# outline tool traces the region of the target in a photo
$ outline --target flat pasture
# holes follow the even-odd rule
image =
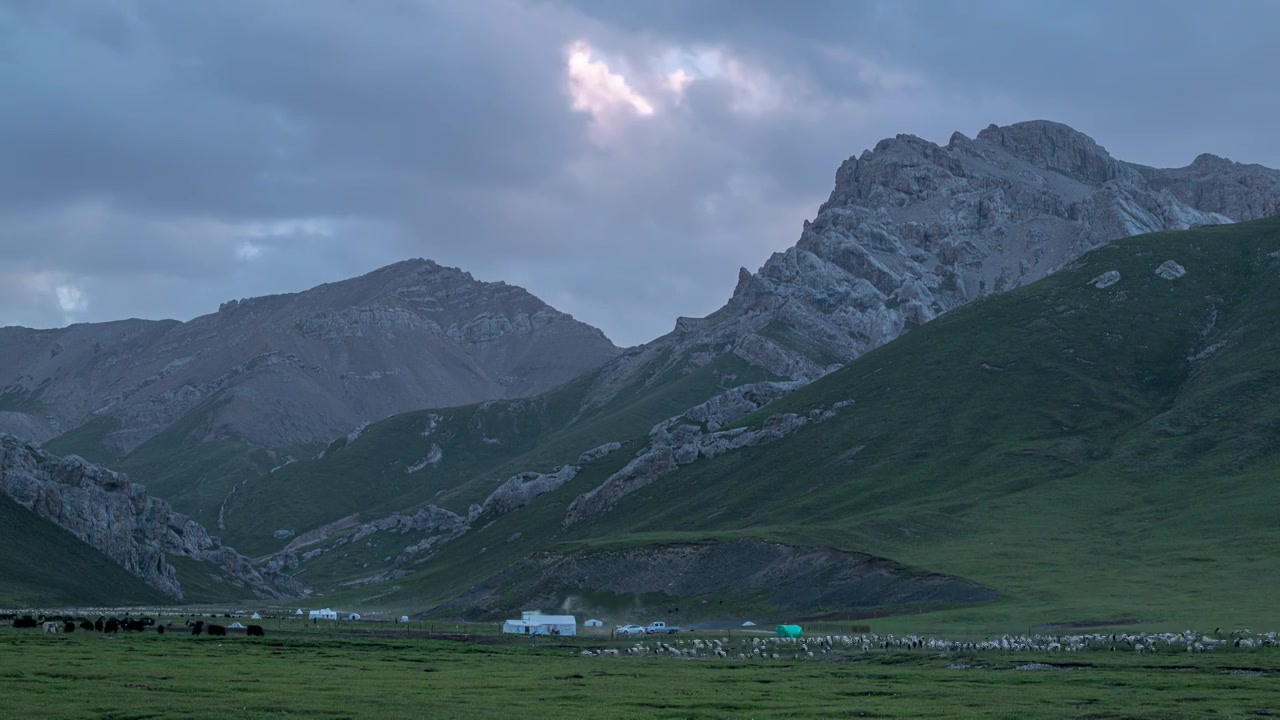
[[[104,635],[85,631],[47,636],[36,630],[0,629],[0,717],[7,718],[496,718],[967,718],[1259,718],[1280,716],[1280,648],[1224,649],[1204,654],[1109,652],[1035,654],[991,652],[943,655],[922,650],[835,654],[809,659],[753,660],[627,656],[630,643],[591,638],[508,638],[479,635],[450,640],[381,632],[352,633],[269,629],[266,638],[190,636],[178,627],[166,633]],[[618,648],[623,655],[583,657],[582,650]]]

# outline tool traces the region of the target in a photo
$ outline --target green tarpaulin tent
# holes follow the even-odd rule
[[[776,628],[776,634],[778,637],[797,638],[801,637],[803,632],[801,626],[795,625],[778,625]]]

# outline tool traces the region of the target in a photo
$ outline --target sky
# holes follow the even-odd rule
[[[1156,166],[1184,166],[1202,151],[1280,168],[1280,93],[1274,47],[1280,2],[1249,2],[797,0],[217,0],[0,0],[0,325],[50,327],[131,317],[190,319],[229,299],[302,290],[416,256],[463,268],[482,280],[519,284],[557,308],[602,329],[620,346],[642,343],[671,330],[677,316],[705,316],[729,299],[741,266],[754,271],[773,253],[792,246],[829,192],[840,161],[901,132],[943,144],[956,129],[971,137],[988,124],[1051,118],[1087,133],[1120,159]]]

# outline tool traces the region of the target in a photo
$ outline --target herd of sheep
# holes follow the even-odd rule
[[[1140,653],[1200,653],[1226,649],[1280,648],[1277,632],[1256,634],[1246,629],[1224,633],[1220,629],[1211,634],[1190,631],[1161,633],[1102,633],[1067,635],[1005,635],[998,638],[979,641],[950,640],[916,635],[903,636],[870,634],[856,635],[828,635],[797,638],[775,637],[756,637],[679,640],[635,643],[629,647],[579,651],[583,657],[628,655],[650,657],[790,660],[794,659],[821,658],[832,654],[869,653],[880,651],[920,650],[940,654],[966,654],[984,652],[1045,653],[1107,651]]]

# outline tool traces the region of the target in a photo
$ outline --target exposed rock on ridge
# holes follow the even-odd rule
[[[682,466],[703,459],[713,458],[736,449],[766,444],[782,438],[811,423],[825,422],[852,401],[838,401],[829,408],[816,408],[805,414],[783,413],[771,415],[757,426],[718,430],[799,388],[803,383],[794,381],[785,383],[765,382],[746,385],[727,391],[675,417],[658,424],[649,432],[650,443],[634,459],[595,488],[577,497],[567,509],[564,524],[570,525],[606,510],[623,497],[652,483]]]
[[[41,450],[30,443],[10,435],[0,434],[0,488],[18,504],[52,521],[155,588],[178,600],[184,597],[178,576],[166,556],[184,556],[214,564],[225,576],[225,580],[262,598],[285,598],[304,594],[302,585],[280,573],[255,569],[248,559],[219,544],[201,525],[174,511],[164,501],[148,496],[144,486],[129,482],[127,477],[74,457],[59,458]]]
[[[629,385],[650,382],[672,369],[688,371],[729,352],[782,378],[810,381],[942,313],[978,298],[1038,280],[1105,242],[1137,234],[1254,219],[1276,213],[1280,203],[1280,171],[1203,156],[1185,168],[1162,170],[1120,162],[1089,137],[1057,122],[1033,121],[1003,127],[989,126],[972,139],[956,132],[945,147],[905,134],[887,140],[840,165],[832,193],[794,247],[772,256],[756,274],[742,269],[733,296],[725,307],[703,319],[680,318],[673,333],[629,351],[606,367],[593,391],[601,402]]]

